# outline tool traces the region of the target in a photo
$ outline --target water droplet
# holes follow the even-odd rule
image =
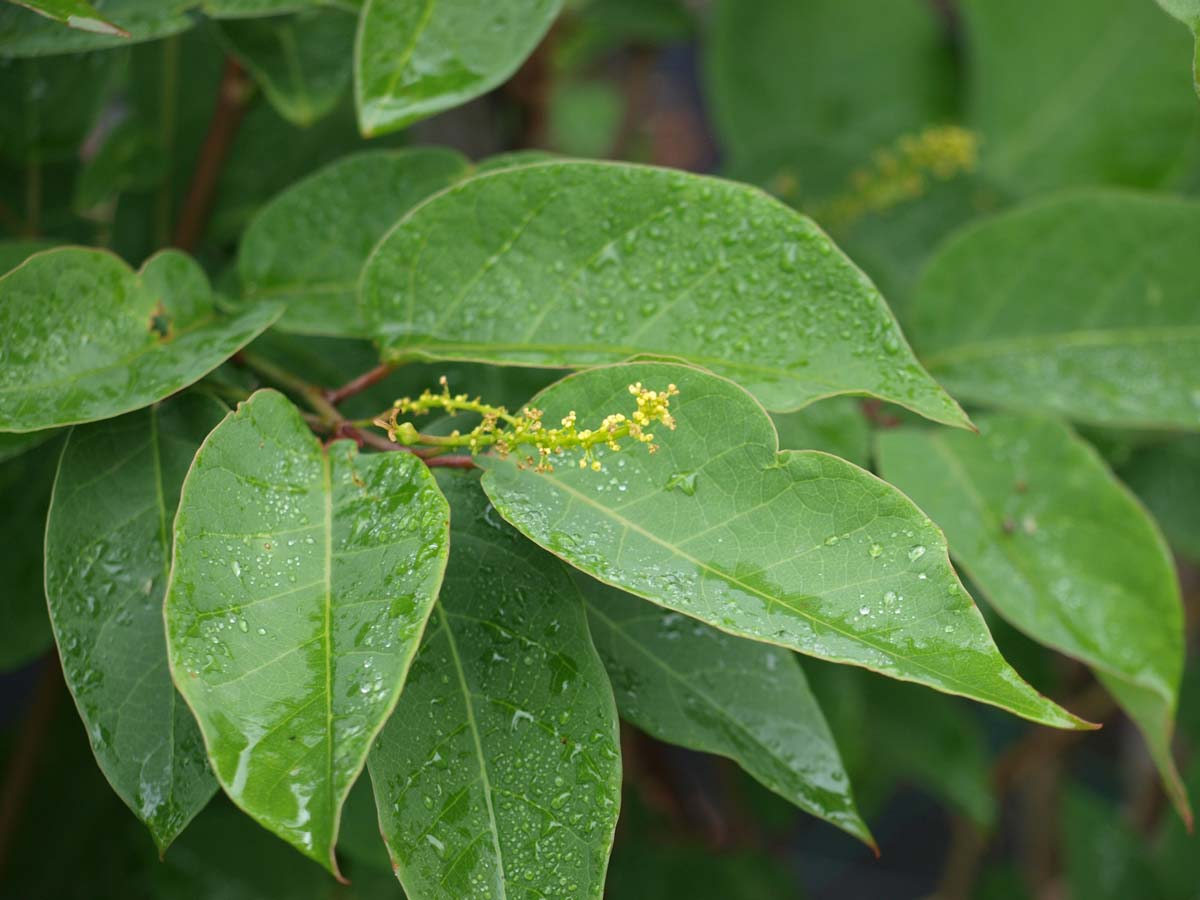
[[[908,557],[911,561],[915,561],[925,555],[926,551],[926,547],[923,545],[916,545],[912,547],[908,553]]]
[[[877,558],[881,556],[884,548],[878,543],[871,543],[869,550],[869,555],[873,558]]]
[[[678,490],[688,496],[695,496],[698,473],[692,472],[679,472],[673,474],[669,479],[666,485],[666,490]]]

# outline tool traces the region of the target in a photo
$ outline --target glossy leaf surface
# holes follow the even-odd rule
[[[14,4],[0,5],[0,53],[13,56],[29,56],[76,52],[113,47],[134,42],[151,40],[168,36],[190,28],[193,22],[187,11],[196,5],[196,0],[93,0],[89,5],[100,22],[106,22],[120,30],[67,28],[52,18],[37,15]],[[68,7],[82,5],[68,0],[51,0],[61,13],[71,14]],[[42,0],[37,0],[36,5],[43,6]]]
[[[120,26],[105,20],[100,12],[85,0],[18,0],[18,4],[68,27],[98,34],[122,37],[128,35]]]
[[[1200,111],[1183,69],[1190,50],[1186,33],[1145,0],[968,0],[962,4],[971,72],[967,123],[981,134],[984,171],[1017,192],[1026,194],[1059,187],[1095,184],[1156,187],[1167,181],[1191,137]]]
[[[1182,606],[1171,556],[1155,525],[1134,497],[1118,482],[1092,448],[1053,420],[998,414],[980,420],[981,435],[960,440],[956,435],[907,429],[882,432],[878,441],[882,473],[928,510],[946,530],[953,553],[995,609],[1036,640],[1088,663],[1142,730],[1174,801],[1185,819],[1190,817],[1187,799],[1171,758],[1170,744],[1183,660]]]
[[[356,301],[359,274],[371,250],[388,228],[420,201],[466,175],[469,163],[455,151],[436,149],[364,152],[338,160],[282,192],[256,215],[245,231],[239,255],[239,273],[246,301],[279,300],[288,306],[279,324],[282,329],[314,334],[349,335],[365,333]]]
[[[796,409],[822,397],[845,393],[871,394],[901,404],[937,421],[963,425],[966,416],[916,362],[887,306],[869,281],[810,220],[743,185],[654,168],[589,162],[555,162],[512,169],[470,179],[414,209],[377,247],[364,269],[360,300],[365,317],[388,356],[569,367],[619,361],[637,354],[665,355],[702,364],[745,385],[770,409]]]
[[[419,119],[463,103],[485,92],[507,79],[540,41],[563,4],[557,0],[366,0],[361,16],[356,55],[356,94],[360,130],[367,136],[397,130]]]
[[[548,897],[600,898],[620,800],[621,773],[616,708],[602,664],[590,642],[584,608],[566,568],[510,528],[489,505],[474,474],[438,478],[452,502],[452,556],[444,587],[398,706],[372,751],[369,764],[382,828],[400,880],[411,900]]]
[[[0,430],[26,431],[111,417],[155,402],[198,380],[259,334],[277,318],[282,307],[265,303],[232,318],[217,314],[204,272],[188,257],[172,250],[159,253],[134,274],[120,259],[104,251],[64,247],[38,254],[0,278],[0,356],[6,361],[0,372]]]
[[[794,655],[788,651],[735,637],[676,612],[665,610],[589,578],[579,577],[593,640],[608,672],[622,717],[660,740],[733,759],[763,784],[807,812],[824,819],[873,846],[869,830],[857,812],[839,752],[821,710]]]
[[[905,495],[856,466],[818,451],[779,452],[770,419],[747,392],[722,378],[682,366],[650,363],[599,368],[564,379],[530,401],[553,423],[575,410],[582,425],[632,408],[628,385],[638,382],[659,391],[674,382],[680,392],[670,406],[679,426],[674,432],[655,425],[656,454],[639,445],[601,452],[602,473],[579,467],[571,454],[558,458],[553,474],[517,468],[518,459],[480,458],[487,471],[482,483],[498,510],[529,537],[596,578],[728,632],[969,697],[1053,726],[1076,727],[1081,723],[1027,686],[1000,656],[977,609],[950,566],[943,534]]]
[[[274,391],[259,391],[219,425],[202,446],[185,481],[175,524],[175,560],[166,602],[168,649],[173,678],[198,719],[215,773],[228,795],[257,821],[336,873],[333,853],[341,807],[366,758],[369,746],[394,706],[440,583],[447,551],[447,507],[427,469],[410,454],[358,455],[352,442],[336,442],[324,450],[290,402]]]
[[[308,126],[331,111],[349,87],[352,73],[351,58],[356,21],[353,15],[337,8],[314,8],[287,15],[228,20],[219,24],[219,31],[229,49],[250,71],[272,104],[284,118],[298,125]]]
[[[98,763],[119,796],[147,826],[163,851],[209,800],[218,787],[207,764],[203,741],[190,711],[176,692],[168,669],[162,607],[171,561],[171,524],[178,504],[179,488],[201,442],[226,413],[222,404],[202,394],[185,395],[119,418],[77,427],[68,437],[56,481],[46,534],[46,592],[66,681],[74,697]]]
[[[1079,421],[1129,427],[1200,428],[1200,305],[1195,302],[1200,266],[1200,203],[1122,192],[1096,190],[1061,195],[990,219],[953,237],[932,260],[917,291],[907,322],[923,362],[958,396],[972,401],[1054,413]]]
[[[6,576],[6,586],[0,593],[0,619],[5,625],[0,631],[0,673],[16,669],[34,660],[53,643],[46,611],[42,551],[44,528],[61,443],[56,441],[35,452],[26,453],[0,463],[0,543]]]

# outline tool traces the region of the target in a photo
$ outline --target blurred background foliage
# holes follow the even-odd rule
[[[172,241],[217,104],[234,102],[240,119],[194,249],[223,291],[237,292],[233,262],[241,229],[266,200],[321,164],[363,147],[446,143],[475,158],[521,149],[651,163],[749,180],[816,218],[880,287],[902,321],[915,280],[936,245],[955,229],[1035,195],[1088,184],[1200,194],[1200,105],[1187,75],[1193,53],[1188,32],[1147,0],[575,0],[510,82],[476,102],[370,143],[358,137],[349,93],[353,17],[335,7],[260,19],[216,21],[166,10],[137,43],[69,56],[5,57],[28,15],[14,6],[0,12],[0,238],[106,245],[134,264]],[[1166,805],[1142,741],[1082,666],[1037,645],[988,612],[1003,654],[1039,689],[1106,727],[1085,735],[1036,729],[1000,712],[844,667],[804,661],[883,856],[784,803],[727,762],[662,744],[625,727],[627,784],[607,893],[614,898],[955,897],[1200,898],[1197,845]],[[218,797],[159,863],[150,840],[96,769],[53,659],[30,657],[49,646],[33,522],[45,512],[24,507],[48,499],[55,443],[0,465],[6,583],[2,599],[4,797],[0,804],[0,883],[12,898],[368,898],[401,896],[376,833],[370,792],[359,791],[348,808],[341,849],[353,886],[340,887]],[[1200,796],[1200,676],[1195,653],[1200,577],[1200,438],[1089,428],[1085,434],[1156,515],[1177,554],[1188,618],[1189,661],[1179,712],[1178,755],[1193,796]],[[869,465],[871,431],[906,418],[899,410],[841,398],[777,419],[784,447],[819,447]],[[446,373],[457,387],[517,405],[556,375],[547,371],[460,366],[409,367],[383,397],[364,393],[346,413],[362,416]],[[255,349],[333,385],[373,365],[375,352],[362,342],[270,335]],[[221,98],[230,55],[243,72],[239,97]],[[303,75],[279,54],[284,34]],[[44,496],[15,488],[45,483]]]

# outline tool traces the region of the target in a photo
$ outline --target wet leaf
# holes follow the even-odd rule
[[[356,95],[360,130],[367,136],[397,130],[417,120],[466,102],[505,81],[533,50],[557,15],[563,0],[459,0],[449,3],[433,0],[365,0],[356,50]]]
[[[233,318],[217,314],[205,276],[196,263],[182,253],[167,250],[150,259],[137,274],[108,252],[78,248],[64,248],[42,252],[0,278],[0,355],[6,362],[0,373],[0,430],[20,432],[111,417],[151,404],[198,380],[267,328],[280,314],[281,306],[263,303]]]
[[[733,759],[760,782],[805,811],[826,820],[874,847],[870,832],[858,813],[838,750],[820,708],[793,653],[764,644],[736,638],[692,618],[657,607],[594,580],[580,577],[592,637],[611,679],[621,716],[657,739]]]
[[[331,112],[350,85],[352,50],[357,19],[344,9],[320,7],[280,16],[232,19],[218,24],[218,30],[230,52],[250,71],[268,99],[285,119],[300,126],[309,125]]]
[[[5,588],[0,592],[0,620],[4,625],[0,632],[0,673],[16,669],[39,657],[53,642],[46,608],[43,581],[42,541],[60,443],[56,441],[36,453],[26,453],[5,461],[0,466],[0,544],[4,549]],[[0,456],[7,449],[0,442]],[[1,439],[15,436],[0,434]]]
[[[410,454],[393,453],[359,457],[351,441],[322,447],[291,403],[274,391],[259,391],[219,425],[202,446],[186,478],[175,523],[175,558],[166,603],[168,653],[174,681],[197,717],[216,776],[228,795],[256,820],[337,874],[333,851],[342,804],[365,761],[368,748],[396,702],[439,586],[446,559],[447,507],[427,469]]]
[[[521,167],[467,180],[414,209],[375,249],[364,270],[359,302],[386,356],[425,359],[471,359],[502,364],[582,367],[647,354],[684,358],[739,381],[771,409],[790,410],[838,393],[865,393],[896,402],[937,421],[964,425],[965,414],[917,364],[883,299],[867,279],[812,222],[750,187],[682,173],[631,165],[566,161]]]
[[[287,309],[279,324],[282,329],[315,334],[348,335],[365,333],[356,302],[359,274],[371,250],[388,228],[419,202],[467,174],[469,163],[452,150],[422,148],[396,151],[371,151],[344,157],[290,187],[264,207],[247,226],[239,254],[239,272],[245,300],[257,302],[266,299],[286,302]]]
[[[1200,203],[1103,189],[1059,195],[994,217],[952,238],[932,260],[919,286],[907,320],[921,359],[959,397],[976,402],[1055,413],[1077,421],[1128,427],[1200,428],[1200,304],[1195,303],[1195,286],[1200,280],[1200,257],[1191,250],[1200,243]]]
[[[981,437],[903,429],[881,433],[878,444],[882,472],[919,502],[946,531],[955,557],[997,611],[1035,640],[1086,662],[1142,731],[1172,799],[1184,819],[1191,819],[1187,796],[1172,760],[1170,746],[1183,662],[1182,606],[1171,556],[1154,523],[1091,447],[1054,420],[997,414],[980,420]]]
[[[510,529],[489,506],[473,474],[438,478],[452,505],[452,560],[446,582],[399,703],[368,760],[381,824],[399,878],[411,900],[540,897],[600,898],[620,800],[621,771],[615,704],[601,663],[589,640],[583,605],[565,567]]]
[[[1200,0],[1158,0],[1159,5],[1190,28],[1196,38],[1195,60],[1194,67],[1194,81],[1197,93],[1200,94]]]
[[[190,28],[194,21],[188,14],[188,10],[197,4],[197,0],[93,0],[88,4],[101,23],[107,23],[119,30],[96,28],[65,28],[59,21],[32,13],[13,4],[0,5],[0,54],[11,56],[33,56],[101,49],[166,37]],[[56,17],[71,13],[68,7],[80,6],[77,0],[22,0],[23,5],[48,6],[52,2],[56,10]]]
[[[575,409],[582,425],[633,407],[628,385],[638,382],[659,391],[674,383],[680,392],[671,405],[678,429],[654,428],[657,454],[628,441],[620,452],[600,451],[603,472],[579,467],[573,453],[557,459],[553,474],[518,468],[519,459],[479,458],[487,470],[483,483],[496,508],[525,534],[580,569],[608,583],[731,633],[979,700],[1045,724],[1071,728],[1082,723],[1028,687],[1000,656],[977,609],[950,566],[942,532],[900,492],[850,463],[818,451],[780,452],[770,419],[750,395],[732,383],[702,371],[676,365],[647,363],[594,369],[562,380],[531,400],[551,424]],[[696,475],[692,493],[665,487],[684,472]]]
[[[795,450],[817,449],[836,455],[863,467],[868,464],[870,436],[867,420],[856,398],[844,397],[819,402],[797,412],[772,414],[772,420],[779,435],[780,449]]]
[[[175,690],[168,670],[162,608],[171,558],[171,529],[181,484],[198,446],[226,412],[222,404],[202,394],[185,395],[122,417],[74,428],[68,437],[59,470],[46,533],[46,592],[64,672],[100,767],[119,796],[148,827],[160,849],[164,851],[217,791],[194,718]]]
[[[1026,194],[1065,186],[1107,184],[1146,188],[1161,186],[1172,174],[1198,122],[1196,98],[1186,83],[1183,64],[1189,53],[1187,35],[1145,0],[969,0],[962,5],[970,69],[967,122],[981,134],[983,171],[1015,192]]]

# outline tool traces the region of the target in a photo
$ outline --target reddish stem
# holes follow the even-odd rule
[[[427,458],[424,461],[429,468],[436,468],[440,467],[447,468],[470,469],[475,467],[475,463],[472,457],[468,456],[463,456],[452,455],[448,456],[439,456]]]
[[[396,364],[382,363],[380,365],[354,378],[338,388],[328,390],[324,393],[329,402],[336,406],[348,398],[357,394],[373,386],[388,377],[396,368]]]
[[[204,140],[190,186],[180,214],[173,240],[173,245],[186,251],[193,251],[203,235],[224,164],[245,113],[251,89],[249,80],[241,66],[233,58],[227,58],[219,89],[217,103]]]

